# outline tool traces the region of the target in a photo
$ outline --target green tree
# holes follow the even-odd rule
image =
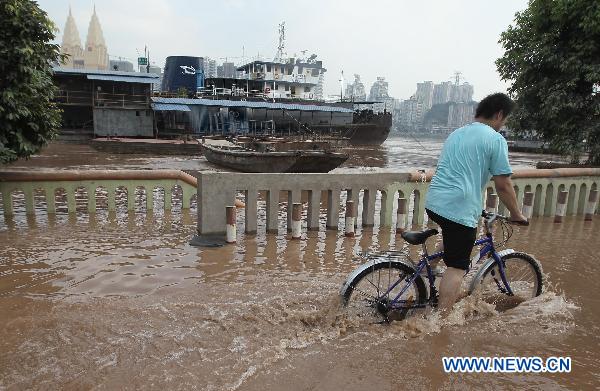
[[[54,38],[55,26],[34,0],[0,0],[0,18],[2,26],[0,30],[0,163],[7,163],[21,157],[28,157],[37,152],[54,137],[61,123],[61,112],[52,101],[56,88],[53,82],[51,63],[60,60],[59,46],[50,43]]]
[[[530,0],[527,9],[516,14],[514,23],[501,36],[500,41],[505,51],[504,55],[495,62],[502,79],[510,82],[509,94],[517,101],[518,107],[509,124],[515,130],[523,132],[533,129],[556,149],[571,156],[573,161],[578,161],[583,154],[588,154],[588,162],[595,165],[600,164],[600,34],[600,0]]]

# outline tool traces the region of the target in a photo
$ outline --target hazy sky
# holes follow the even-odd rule
[[[221,62],[227,59],[236,63],[242,62],[243,47],[246,61],[253,60],[259,54],[265,59],[272,59],[276,52],[279,22],[286,21],[286,48],[289,56],[304,51],[317,54],[327,68],[325,90],[327,94],[339,94],[341,69],[347,82],[352,82],[354,73],[360,74],[367,91],[378,76],[384,76],[389,83],[390,95],[405,100],[415,93],[417,81],[431,80],[436,83],[452,79],[455,71],[461,71],[465,80],[474,85],[476,101],[492,92],[505,91],[506,87],[497,74],[494,62],[503,52],[498,42],[500,34],[513,22],[515,12],[526,9],[527,0],[408,0],[387,1],[381,0],[359,1],[309,0],[299,1],[277,0],[114,0],[38,0],[60,30],[56,39],[60,43],[70,4],[83,45],[94,6],[102,26],[111,59],[120,56],[134,61],[146,44],[150,48],[151,62],[162,67],[168,55],[208,56]]]

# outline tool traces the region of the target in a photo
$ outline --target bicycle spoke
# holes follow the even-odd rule
[[[358,278],[350,287],[352,293],[349,297],[346,306],[352,314],[361,318],[369,319],[375,316],[374,322],[380,321],[387,322],[391,320],[399,320],[404,318],[408,312],[415,308],[415,303],[419,303],[416,298],[420,296],[413,282],[398,300],[392,304],[391,302],[402,290],[406,285],[406,276],[411,275],[408,271],[400,270],[398,265],[394,265],[390,264],[376,264],[369,268],[362,278]]]

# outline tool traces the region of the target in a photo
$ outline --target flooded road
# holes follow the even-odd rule
[[[195,248],[187,245],[196,228],[196,211],[127,211],[67,214],[25,216],[22,206],[16,206],[14,217],[0,219],[0,389],[93,389],[305,390],[492,389],[597,389],[600,382],[599,328],[600,284],[596,277],[599,219],[585,223],[581,217],[566,217],[563,224],[553,224],[550,218],[536,218],[529,227],[517,229],[508,246],[534,254],[542,263],[548,286],[544,295],[500,314],[488,306],[469,297],[460,302],[447,320],[415,318],[385,326],[362,324],[339,309],[338,291],[347,274],[360,264],[360,252],[404,248],[405,243],[380,227],[360,231],[356,238],[345,238],[337,232],[323,230],[307,232],[299,241],[289,241],[283,224],[277,234],[266,235],[264,225],[259,225],[257,235],[238,234],[237,244],[219,248]],[[573,372],[565,374],[444,374],[441,361],[442,356],[571,356]],[[195,158],[119,158],[114,168],[150,167],[175,168],[196,165]],[[384,167],[397,167],[405,154],[388,154]],[[102,161],[82,160],[95,167],[111,165],[103,156]],[[69,157],[49,157],[44,166],[51,166],[51,161],[69,161]],[[377,154],[365,153],[366,159],[380,160]],[[418,168],[426,164],[427,159],[411,163]],[[19,165],[26,170],[35,158]]]

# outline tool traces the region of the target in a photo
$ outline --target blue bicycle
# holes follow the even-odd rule
[[[429,263],[443,257],[443,251],[428,256],[426,242],[429,237],[439,234],[435,228],[422,231],[406,231],[401,235],[409,244],[422,246],[423,256],[416,265],[404,253],[396,252],[368,255],[368,261],[353,271],[344,283],[340,292],[343,305],[354,315],[362,317],[372,317],[375,322],[387,322],[404,319],[417,309],[437,305],[438,294],[435,284],[436,277]],[[471,270],[470,275],[474,275],[468,288],[468,294],[478,294],[484,300],[495,305],[497,309],[510,308],[541,294],[543,282],[542,268],[539,262],[531,255],[509,249],[496,252],[496,247],[504,244],[511,238],[513,230],[508,218],[500,215],[483,211],[485,235],[474,243],[481,247],[471,261]],[[502,243],[494,243],[493,228],[495,222],[500,222],[503,236]],[[424,275],[429,283],[426,287]],[[473,268],[474,264],[480,267]]]

